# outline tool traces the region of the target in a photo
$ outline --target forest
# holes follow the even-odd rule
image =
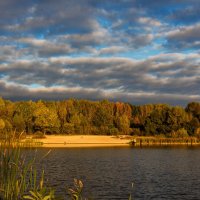
[[[132,105],[128,103],[118,102],[111,102],[107,100],[98,101],[94,101],[71,99],[59,101],[45,101],[41,100],[37,101],[19,101],[15,102],[1,98],[0,99],[0,135],[3,136],[7,133],[14,132],[18,133],[33,134],[39,133],[50,134],[80,134],[113,135],[123,134],[126,135],[149,136],[178,137],[186,137],[191,136],[200,137],[200,102],[190,102],[185,108],[178,106],[172,106],[165,104]]]

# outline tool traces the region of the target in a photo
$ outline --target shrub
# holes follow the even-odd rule
[[[170,134],[171,137],[174,138],[184,138],[189,136],[187,132],[188,131],[183,128],[180,128],[182,129],[178,129],[177,131],[172,131]]]
[[[133,135],[137,136],[141,136],[142,134],[140,129],[138,128],[133,128],[131,132],[132,137]]]
[[[200,128],[197,128],[194,132],[194,136],[200,139]]]
[[[109,133],[106,135],[118,135],[119,134],[119,130],[116,128],[114,127],[109,129]]]
[[[34,136],[31,138],[36,139],[41,139],[46,138],[45,134],[43,132],[39,131],[35,132]]]

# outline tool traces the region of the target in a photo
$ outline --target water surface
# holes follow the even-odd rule
[[[136,199],[171,199],[184,200],[200,199],[200,148],[191,148],[187,147],[177,148],[172,148],[102,148],[58,149],[53,149],[51,152],[40,165],[44,167],[49,180],[48,180],[51,185],[57,188],[57,193],[64,194],[67,185],[73,183],[73,178],[77,178],[83,181],[86,195],[95,199],[128,199],[129,193]],[[41,155],[48,151],[47,149],[39,149],[37,154]]]

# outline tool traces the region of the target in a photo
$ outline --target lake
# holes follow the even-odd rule
[[[77,178],[82,180],[84,184],[84,190],[87,197],[106,200],[107,199],[128,199],[130,193],[134,199],[148,200],[149,199],[171,199],[184,200],[200,199],[200,148],[188,147],[174,148],[169,147],[165,148],[85,148],[63,149],[52,149],[51,153],[40,163],[40,167],[44,166],[49,184],[55,187],[58,194],[64,194],[66,190],[66,186],[73,183],[73,178]],[[40,156],[49,150],[47,149],[38,149],[38,154]]]

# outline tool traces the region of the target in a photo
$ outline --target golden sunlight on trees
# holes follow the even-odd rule
[[[5,125],[5,123],[3,119],[0,119],[0,131],[2,131],[4,129]]]
[[[59,122],[57,113],[55,111],[48,108],[40,101],[36,104],[36,109],[33,114],[33,118],[34,128],[36,130],[41,131],[45,133],[58,133],[58,130],[60,126],[60,122]]]
[[[0,98],[0,131],[3,133],[8,133],[12,131],[23,132],[30,134],[40,131],[47,134],[89,134],[114,135],[118,134],[135,135],[163,135],[167,137],[174,137],[199,136],[200,124],[200,102],[193,102],[188,104],[185,109],[179,106],[171,106],[164,104],[152,104],[137,106],[120,102],[111,102],[107,100],[99,101],[78,100],[74,99],[59,101],[25,101],[13,102]]]

